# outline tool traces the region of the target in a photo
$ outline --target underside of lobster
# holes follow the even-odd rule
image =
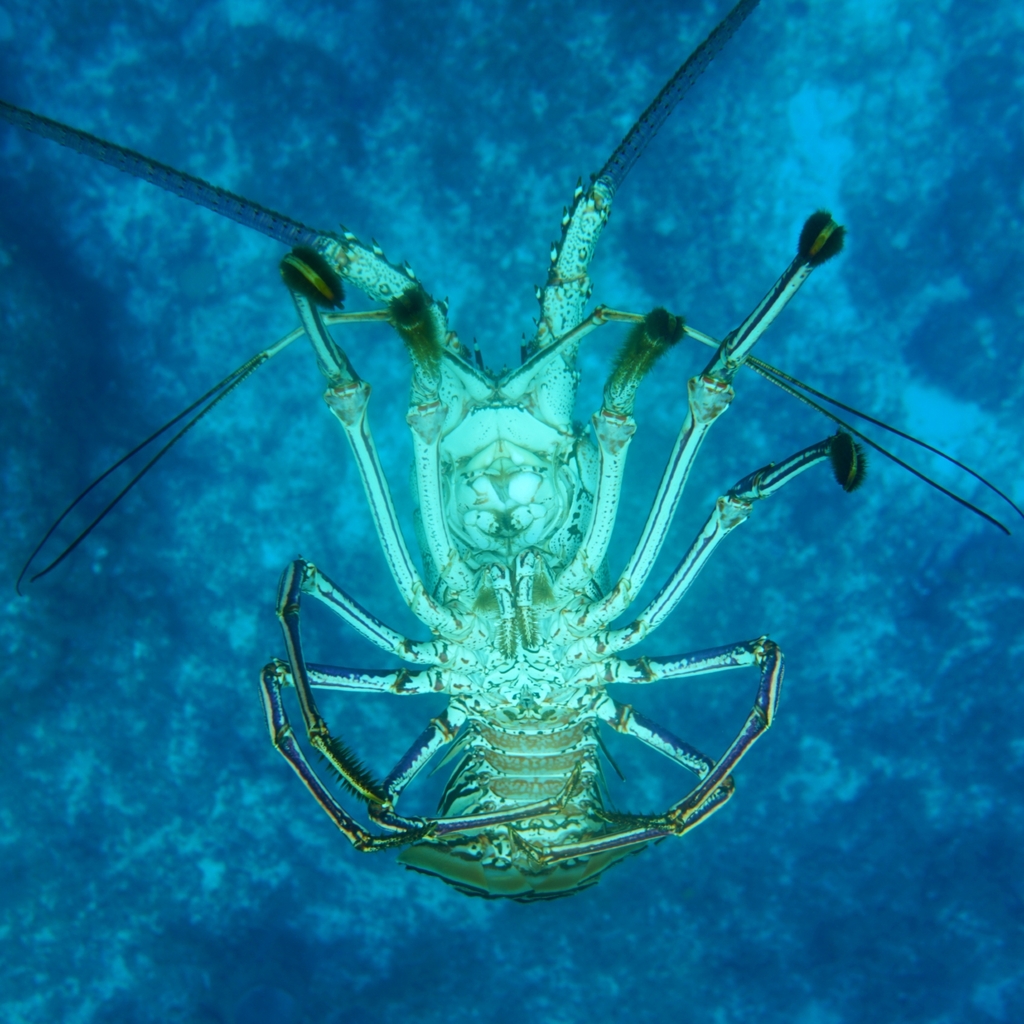
[[[269,664],[261,679],[272,740],[341,830],[362,850],[403,845],[402,862],[474,894],[526,900],[564,895],[593,882],[606,867],[654,839],[683,834],[720,808],[733,792],[732,768],[773,719],[782,680],[782,653],[765,638],[666,659],[621,660],[619,653],[638,643],[668,617],[719,542],[751,513],[753,505],[817,462],[829,460],[841,485],[852,491],[863,478],[863,457],[848,434],[838,433],[783,461],[752,473],[719,499],[699,535],[655,599],[624,629],[611,625],[631,604],[653,569],[705,433],[733,400],[733,380],[755,343],[814,268],[841,250],[843,233],[826,212],[810,216],[793,261],[747,320],[721,343],[686,327],[683,319],[658,308],[644,316],[601,307],[584,316],[590,292],[589,265],[624,171],[618,152],[587,190],[578,185],[553,252],[535,334],[519,367],[498,377],[485,369],[447,328],[445,304],[433,301],[406,266],[396,268],[349,233],[292,251],[281,269],[329,387],[324,398],[350,441],[388,566],[406,602],[437,639],[419,644],[381,624],[310,563],[299,559],[285,573],[278,602],[289,658]],[[344,279],[380,303],[411,355],[413,374],[408,421],[413,437],[417,532],[425,571],[421,576],[406,548],[366,419],[368,389],[327,327],[366,315],[322,312],[339,301]],[[613,583],[605,559],[617,511],[627,452],[636,428],[632,413],[638,386],[657,360],[688,333],[716,349],[708,365],[687,383],[685,416],[643,533],[626,567]],[[751,714],[726,754],[716,762],[606,693],[610,683],[644,683],[739,667],[758,667],[762,678]],[[377,783],[330,733],[312,698],[314,688],[449,694],[448,710],[430,724],[383,783]],[[696,785],[663,815],[642,817],[620,814],[607,805],[600,756],[599,722],[648,744],[695,773]],[[304,594],[324,602],[367,638],[422,669],[387,673],[308,665],[300,645],[299,604]],[[611,321],[631,325],[589,429],[573,424],[579,346],[587,334]],[[385,835],[373,835],[356,823],[318,779],[295,741],[284,709],[282,689],[295,686],[309,739],[348,788],[365,800]],[[394,810],[400,794],[421,768],[445,747],[455,766],[435,819],[405,818]]]
[[[840,250],[843,232],[825,212],[809,218],[794,260],[749,318],[720,343],[661,308],[644,315],[587,305],[592,290],[588,270],[618,188],[664,120],[757,4],[742,0],[675,74],[586,189],[578,184],[552,252],[536,330],[519,367],[497,376],[448,329],[446,304],[432,299],[408,265],[393,266],[375,243],[366,247],[351,232],[321,233],[127,149],[2,102],[5,119],[181,195],[292,246],[280,267],[302,326],[240,367],[199,402],[213,398],[166,446],[165,450],[262,363],[305,334],[328,385],[324,398],[351,445],[387,564],[403,599],[434,637],[425,643],[404,637],[374,617],[311,563],[299,558],[284,573],[277,603],[288,655],[263,669],[260,689],[273,743],[345,836],[361,851],[403,847],[402,862],[477,895],[530,900],[562,896],[594,883],[605,868],[655,839],[687,832],[724,804],[733,792],[732,769],[774,717],[782,680],[782,654],[766,637],[678,657],[625,660],[618,657],[666,620],[721,539],[749,516],[754,504],[815,463],[830,459],[840,484],[852,490],[863,478],[863,459],[848,433],[840,433],[748,476],[718,500],[704,527],[654,600],[625,628],[612,625],[629,608],[653,569],[703,437],[733,399],[732,382],[757,340],[815,267]],[[638,386],[657,360],[686,335],[715,349],[708,365],[687,384],[685,416],[641,537],[626,565],[613,580],[606,558],[619,500]],[[382,321],[396,328],[412,359],[410,411],[421,571],[408,550],[366,419],[370,386],[360,378],[330,328]],[[717,762],[607,694],[608,684],[653,682],[739,667],[758,667],[761,681],[751,714],[728,750]],[[313,688],[449,695],[448,708],[429,725],[383,782],[377,781],[327,725],[314,700]],[[697,783],[663,815],[625,815],[610,807],[602,777],[600,723],[648,744],[694,773]],[[299,638],[300,603],[306,595],[323,602],[371,642],[414,666],[394,672],[308,664]],[[590,428],[573,423],[579,346],[587,334],[610,322],[630,325]],[[400,795],[420,770],[445,747],[454,768],[435,818],[404,817],[395,809]],[[294,687],[309,742],[347,790],[366,803],[376,832],[354,819],[312,769],[288,722],[283,695]],[[345,281],[379,305],[371,312],[340,313]],[[43,574],[76,547],[84,533]]]
[[[783,654],[766,636],[671,657],[621,657],[666,621],[720,542],[749,516],[756,504],[814,465],[826,461],[843,490],[854,491],[864,479],[864,454],[847,429],[747,475],[718,498],[701,529],[653,600],[618,627],[654,569],[698,451],[710,427],[730,406],[739,369],[749,366],[792,394],[799,383],[752,355],[753,346],[813,271],[842,249],[843,231],[826,211],[809,216],[789,264],[744,322],[719,341],[659,307],[645,314],[587,306],[591,293],[589,267],[619,186],[664,120],[757,3],[742,0],[675,74],[587,187],[578,184],[552,251],[546,284],[536,290],[541,312],[519,367],[497,375],[448,328],[446,304],[432,299],[408,265],[397,266],[349,232],[320,233],[162,164],[40,116],[0,102],[5,119],[177,193],[292,246],[280,267],[302,326],[244,364],[199,401],[210,402],[171,439],[165,450],[266,360],[305,334],[327,384],[324,398],[350,443],[387,565],[405,602],[433,636],[425,642],[404,637],[368,611],[310,562],[298,558],[283,573],[277,604],[287,651],[261,673],[261,694],[272,741],[340,831],[361,851],[402,848],[401,862],[475,895],[528,901],[568,895],[594,883],[608,866],[664,837],[684,835],[732,797],[734,767],[774,720],[783,678]],[[679,403],[681,425],[642,532],[624,566],[611,572],[607,556],[635,425],[633,406],[643,377],[684,337],[710,347],[710,361],[689,379]],[[371,387],[356,372],[332,330],[367,322],[391,324],[405,344],[413,366],[409,409],[420,566],[408,549],[366,418]],[[726,752],[714,760],[609,694],[608,686],[674,680],[735,668],[758,669],[759,681],[751,710]],[[316,704],[314,689],[448,695],[448,702],[383,781],[377,780],[329,727]],[[611,806],[602,775],[601,724],[656,749],[696,777],[676,803],[655,816],[624,813]],[[306,596],[322,602],[373,644],[412,666],[398,670],[344,668],[307,662],[300,637],[300,606]],[[589,426],[574,423],[578,349],[588,333],[616,322],[629,328]],[[404,817],[396,808],[404,788],[441,751],[453,770],[435,817]],[[367,805],[374,831],[357,821],[314,771],[290,724],[284,697],[291,688],[296,694],[305,734],[345,789]],[[378,304],[370,312],[341,312],[344,281]],[[88,530],[40,574],[52,569],[84,538]]]
[[[840,250],[843,231],[823,212],[809,218],[793,261],[748,319],[716,348],[706,368],[687,383],[687,411],[641,538],[613,585],[605,558],[618,506],[626,455],[635,430],[633,403],[644,374],[688,331],[682,319],[658,308],[645,316],[598,307],[585,319],[580,311],[590,288],[586,269],[611,206],[613,187],[600,175],[588,191],[578,190],[541,296],[540,327],[522,366],[498,378],[472,363],[445,323],[445,310],[414,281],[389,278],[383,258],[348,238],[290,254],[284,274],[329,386],[324,398],[348,437],[390,569],[406,603],[437,638],[424,644],[400,636],[369,614],[313,565],[299,559],[284,573],[278,605],[289,658],[269,664],[261,679],[273,741],[341,830],[362,850],[404,845],[401,861],[475,894],[530,899],[562,896],[595,881],[606,867],[654,839],[686,832],[723,805],[734,791],[730,771],[774,717],[784,669],[778,647],[765,638],[671,658],[624,660],[618,657],[666,620],[719,542],[748,517],[756,503],[817,462],[830,461],[839,482],[850,491],[863,479],[863,457],[847,433],[837,433],[783,461],[752,473],[719,499],[691,547],[653,601],[622,629],[611,625],[630,605],[653,569],[702,439],[733,399],[732,381],[758,338],[813,269]],[[406,343],[414,368],[408,421],[413,437],[418,536],[426,572],[420,575],[405,544],[366,420],[368,389],[328,331],[321,297],[340,294],[339,278],[349,276],[387,305],[387,317]],[[762,678],[751,714],[726,754],[716,762],[606,693],[610,683],[644,683],[740,667],[759,667]],[[431,723],[383,783],[376,783],[329,731],[312,698],[314,688],[449,694],[448,709]],[[696,785],[663,815],[642,817],[619,814],[605,800],[598,729],[601,722],[656,748],[696,775]],[[376,672],[308,665],[300,645],[299,607],[303,594],[321,600],[374,643],[420,667],[419,671]],[[587,333],[615,320],[631,325],[589,430],[571,422],[578,380],[576,352]],[[368,802],[371,816],[387,833],[374,836],[356,823],[318,779],[292,736],[281,691],[294,685],[310,740],[347,787]],[[401,792],[427,762],[447,746],[455,767],[435,819],[404,818],[394,810]]]

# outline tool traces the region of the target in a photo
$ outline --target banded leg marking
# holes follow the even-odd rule
[[[351,423],[348,406],[362,400],[361,410],[364,414],[368,388],[359,378],[345,354],[326,329],[325,320],[341,321],[343,314],[325,317],[304,295],[292,292],[304,328],[312,343],[320,370],[331,385],[327,398],[329,405],[341,421],[354,452],[384,551],[396,582],[407,601],[410,588],[414,591],[417,580],[391,505],[390,493],[378,463],[369,429],[361,418],[357,424]],[[452,590],[462,590],[470,588],[472,579],[447,535],[447,525],[440,507],[441,495],[439,455],[438,448],[441,429],[447,410],[440,402],[413,407],[408,418],[413,431],[417,483],[426,536],[431,541],[431,552],[439,571],[452,581]],[[389,321],[389,311],[380,310],[367,314],[346,314],[368,320]],[[339,403],[338,392],[346,396]]]
[[[459,636],[468,632],[472,622],[462,622],[448,609],[437,604],[427,592],[413,563],[396,515],[390,491],[380,463],[366,415],[370,388],[356,373],[345,354],[328,332],[320,311],[301,294],[292,292],[297,310],[315,351],[319,367],[330,385],[324,396],[326,402],[343,427],[353,453],[384,555],[396,585],[410,609],[429,627],[448,636]]]
[[[346,836],[356,849],[367,852],[395,844],[391,839],[383,840],[367,832],[338,802],[324,785],[308,762],[296,740],[281,699],[281,679],[279,673],[279,663],[270,663],[261,674],[261,697],[267,719],[268,728],[273,745],[293,769],[311,794],[342,834]]]
[[[296,739],[281,698],[281,688],[288,683],[286,666],[278,660],[267,665],[261,674],[260,691],[271,741],[335,825],[357,850],[369,852],[405,845],[430,836],[442,836],[512,824],[523,819],[558,811],[563,800],[570,796],[576,780],[570,778],[564,793],[555,798],[502,811],[456,817],[416,819],[403,817],[393,812],[393,805],[403,790],[438,751],[451,742],[463,717],[456,709],[451,709],[430,724],[387,778],[383,787],[388,798],[382,802],[371,801],[369,807],[370,818],[397,834],[380,837],[367,831],[345,810],[323,783],[309,763]],[[325,753],[336,769],[341,770],[334,759]],[[323,754],[323,748],[314,744]]]
[[[601,601],[587,607],[569,627],[583,633],[587,622],[600,618],[599,627],[606,625],[624,611],[644,584],[660,552],[700,444],[709,427],[733,399],[731,382],[759,339],[815,269],[838,252],[842,247],[843,231],[827,213],[817,213],[808,219],[801,234],[797,255],[754,310],[739,327],[726,337],[702,374],[689,381],[689,411],[660,484],[657,495],[640,540],[629,562],[612,591]]]
[[[332,738],[310,691],[315,679],[330,689],[355,689],[410,693],[416,690],[390,688],[402,685],[403,671],[376,674],[318,666],[311,669],[303,662],[298,625],[299,598],[302,586],[297,572],[302,563],[292,565],[282,579],[279,607],[290,664],[271,662],[261,674],[261,689],[272,741],[328,815],[359,850],[376,850],[412,842],[429,835],[438,836],[511,824],[522,819],[557,811],[576,783],[573,778],[559,797],[502,811],[456,817],[416,819],[402,817],[392,811],[395,800],[433,756],[453,740],[466,715],[452,706],[428,726],[379,787],[356,767],[354,772],[351,755]],[[290,680],[295,688],[311,745],[328,760],[344,782],[368,801],[371,820],[400,834],[392,837],[378,837],[366,831],[339,804],[316,775],[297,744],[280,696],[281,686]],[[403,673],[408,679],[417,680],[441,673]]]
[[[278,595],[277,613],[282,625],[291,676],[310,743],[333,767],[343,781],[359,796],[368,802],[381,803],[385,800],[379,786],[337,738],[332,737],[325,721],[320,714],[313,695],[308,672],[302,652],[299,624],[300,600],[304,582],[303,563],[294,561],[283,574]]]
[[[427,670],[419,672],[411,672],[405,669],[394,670],[356,669],[309,663],[306,667],[311,687],[316,688],[352,692],[376,692],[409,695],[438,692],[444,689],[444,670]]]
[[[450,707],[437,718],[433,719],[390,773],[384,783],[384,790],[392,804],[396,802],[403,791],[439,750],[449,745],[456,737],[466,717],[464,713],[456,708]]]
[[[742,479],[726,494],[719,498],[708,520],[670,578],[653,600],[629,626],[604,633],[598,640],[604,649],[613,653],[635,645],[661,625],[678,604],[718,545],[752,513],[754,502],[768,497],[808,468],[828,459],[832,441],[830,437],[799,452],[778,464],[771,463]]]
[[[584,537],[572,561],[558,578],[555,588],[558,596],[567,596],[581,589],[598,575],[610,541],[616,518],[629,444],[636,429],[636,424],[632,416],[617,415],[604,408],[592,418],[599,449],[599,474],[592,512]]]
[[[556,862],[646,843],[669,835],[681,836],[706,820],[731,798],[735,790],[731,772],[757,739],[772,723],[780,696],[784,667],[783,653],[771,640],[761,639],[676,657],[658,659],[653,664],[665,672],[657,678],[675,678],[754,664],[761,664],[761,680],[752,710],[736,738],[717,764],[629,707],[609,700],[614,721],[610,720],[607,706],[599,708],[597,713],[613,727],[634,736],[700,775],[701,782],[663,816],[633,817],[634,826],[591,841],[552,848],[544,861]],[[652,664],[644,658],[632,663],[618,662],[642,667],[643,677],[634,682],[654,681],[647,673]],[[686,763],[693,754],[702,759],[708,770],[702,772],[700,763]]]
[[[383,789],[388,801],[382,806],[370,805],[370,817],[384,828],[406,830],[422,827],[426,823],[422,820],[403,817],[395,813],[394,808],[401,794],[438,751],[449,745],[454,739],[465,718],[464,714],[456,708],[450,708],[432,720],[384,780]]]
[[[441,432],[449,409],[438,400],[425,404],[413,405],[407,415],[413,439],[415,477],[423,535],[438,578],[443,581],[451,598],[470,597],[473,591],[474,575],[461,557],[451,538],[443,498],[440,452]]]
[[[710,426],[727,409],[733,398],[733,391],[728,385],[708,377],[694,377],[688,383],[689,411],[675,443],[641,536],[627,565],[612,590],[603,598],[584,607],[582,611],[569,613],[569,631],[578,634],[592,631],[594,621],[605,626],[625,610],[646,581],[660,552],[698,451]]]
[[[707,799],[726,778],[761,735],[773,722],[780,698],[784,672],[784,659],[780,648],[772,641],[766,639],[760,649],[761,676],[757,694],[751,712],[733,742],[708,775],[685,797],[669,810],[668,819],[686,828],[691,827],[688,823],[694,814],[698,813]]]
[[[603,678],[606,683],[646,684],[664,680],[686,678],[736,668],[751,667],[759,664],[760,650],[767,638],[763,636],[756,639],[685,654],[650,658],[646,657],[631,660],[613,659],[606,663]]]
[[[327,389],[325,399],[343,427],[356,461],[383,552],[400,593],[412,611],[429,627],[449,637],[461,637],[468,633],[473,623],[470,615],[463,621],[450,610],[437,604],[429,595],[412,560],[398,521],[390,491],[380,463],[366,416],[369,387],[365,382],[358,381]]]
[[[731,776],[726,776],[697,809],[678,822],[670,822],[664,817],[638,817],[633,819],[640,823],[635,826],[594,840],[552,847],[543,857],[544,863],[555,863],[566,860],[591,857],[601,853],[632,846],[638,846],[670,836],[681,836],[703,822],[722,807],[733,796],[735,788]]]
[[[382,649],[415,664],[436,665],[439,660],[436,644],[412,641],[383,623],[364,608],[340,588],[314,565],[302,559],[296,559],[286,571],[299,575],[302,579],[301,590],[327,606],[364,637]]]
[[[404,817],[395,813],[394,808],[402,792],[438,752],[451,744],[465,720],[466,714],[456,706],[450,706],[444,713],[431,721],[391,772],[382,786],[389,800],[382,806],[370,805],[370,814],[374,821],[386,828],[409,831],[424,830],[431,836],[439,837],[459,832],[501,826],[541,814],[548,814],[558,809],[559,801],[546,800],[501,811],[444,818],[430,817],[422,819]]]
[[[557,809],[557,804],[549,801],[517,808],[512,811],[449,819],[407,819],[394,814],[388,805],[370,804],[371,818],[397,834],[389,836],[378,836],[367,831],[347,812],[324,785],[306,758],[297,742],[281,698],[282,675],[280,662],[272,662],[261,673],[261,697],[272,743],[296,773],[311,794],[335,825],[358,851],[371,852],[409,844],[430,835],[444,835],[462,831],[498,826]],[[405,763],[417,759],[417,753],[432,730],[427,729],[389,778],[389,783]],[[395,799],[402,788],[430,758],[430,754],[420,758],[414,769],[396,788]],[[436,750],[446,742],[442,739]]]
[[[631,706],[610,698],[596,709],[599,716],[612,728],[622,734],[631,736],[691,771],[703,780],[714,767],[714,760],[637,711]]]
[[[829,214],[821,212],[811,216],[806,222],[799,241],[797,254],[754,310],[738,328],[725,338],[704,373],[731,382],[761,336],[777,317],[816,268],[839,252],[842,247],[844,231],[834,222]]]

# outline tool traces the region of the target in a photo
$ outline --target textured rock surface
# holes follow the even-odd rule
[[[314,559],[389,623],[416,630],[389,583],[343,439],[323,407],[314,361],[297,344],[205,422],[69,562],[4,607],[0,795],[0,1019],[13,1022],[547,1021],[976,1022],[1024,1019],[1024,733],[1019,714],[1024,643],[1024,529],[1008,539],[877,457],[865,488],[847,497],[822,473],[808,475],[765,505],[722,551],[647,651],[670,653],[770,632],[788,654],[787,688],[776,727],[739,769],[736,800],[692,837],[647,851],[574,900],[526,907],[479,902],[347,847],[267,744],[255,673],[281,647],[271,606],[278,572],[298,552]],[[760,346],[761,355],[871,413],[927,436],[1022,498],[1022,62],[1024,26],[1016,3],[766,0],[649,149],[624,186],[595,264],[596,300],[641,311],[661,303],[720,335],[741,319],[789,259],[804,216],[824,205],[849,227],[848,252],[817,275]],[[138,149],[315,225],[345,224],[413,265],[432,293],[450,296],[454,326],[496,366],[515,360],[574,180],[598,167],[665,79],[725,11],[726,3],[535,3],[97,2],[87,6],[5,0],[0,15],[0,79],[3,97]],[[277,245],[15,129],[0,127],[0,253],[4,578],[10,582],[47,521],[101,468],[243,359],[293,327],[294,314],[277,278]],[[707,446],[672,538],[679,551],[722,487],[830,431],[813,413],[745,374],[736,403]],[[680,417],[683,385],[705,354],[679,348],[643,386],[616,552],[635,536]],[[401,513],[409,515],[405,356],[391,332],[364,326],[343,342],[374,391],[371,418]],[[710,752],[722,749],[748,710],[755,679],[732,675],[629,693],[639,708]],[[325,702],[325,711],[379,771],[392,764],[438,705],[366,697]],[[614,791],[623,807],[659,809],[685,785],[669,764],[614,738],[608,741],[628,780]],[[310,656],[341,664],[386,665],[386,658],[323,615],[310,616]],[[617,337],[608,329],[586,346],[580,416],[594,407]],[[983,494],[925,458],[920,463],[980,500]],[[436,777],[409,804],[429,809]]]

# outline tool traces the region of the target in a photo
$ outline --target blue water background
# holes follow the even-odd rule
[[[422,637],[389,580],[343,437],[318,397],[323,387],[305,345],[294,345],[201,425],[63,567],[16,598],[12,579],[45,525],[106,464],[251,354],[292,329],[296,316],[276,274],[281,246],[52,144],[5,126],[0,129],[4,646],[0,733],[0,1020],[7,1022],[202,1022],[206,1024],[487,1021],[826,1024],[1024,1021],[1024,529],[1010,539],[876,456],[863,490],[844,496],[824,470],[807,474],[764,505],[725,545],[645,653],[681,652],[771,632],[788,655],[786,688],[777,724],[738,769],[736,799],[696,833],[645,851],[572,900],[528,906],[480,901],[347,846],[269,745],[257,693],[257,669],[282,648],[272,605],[279,571],[298,552],[313,559],[387,622]],[[816,274],[758,348],[761,357],[966,459],[1022,501],[1024,20],[1013,0],[766,0],[649,148],[623,187],[593,268],[596,301],[641,312],[662,303],[719,336],[741,321],[789,260],[804,216],[824,206],[850,229],[846,253]],[[137,149],[316,226],[345,225],[412,264],[432,294],[450,297],[454,328],[479,342],[490,365],[514,364],[574,181],[598,168],[671,72],[728,8],[716,2],[167,2],[4,0],[0,16],[0,95]],[[733,407],[707,443],[660,565],[662,579],[720,492],[745,473],[827,435],[829,423],[748,373]],[[706,354],[681,345],[644,385],[612,561],[623,564],[683,414],[684,385]],[[400,513],[409,524],[406,355],[386,327],[350,327],[341,342],[374,390],[371,419]],[[616,693],[706,751],[722,751],[748,712],[756,678],[736,673]],[[325,697],[327,719],[383,774],[439,707],[438,698]],[[689,779],[650,752],[615,736],[608,743],[628,779],[612,788],[621,807],[658,811],[683,794]],[[305,620],[311,659],[349,665],[395,664],[317,608]],[[608,327],[585,342],[579,416],[590,415],[621,333]],[[975,484],[899,443],[898,451],[1003,516],[1008,511]],[[408,809],[429,811],[439,777],[409,791]]]

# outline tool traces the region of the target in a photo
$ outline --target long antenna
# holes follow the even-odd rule
[[[336,236],[329,232],[320,232],[239,196],[126,148],[0,100],[0,118],[191,201],[218,214],[262,233],[289,246],[314,246],[320,238]]]
[[[750,13],[758,4],[759,0],[740,0],[723,20],[697,48],[666,84],[631,129],[595,177],[606,181],[615,192],[655,134],[713,59],[718,55]]]

